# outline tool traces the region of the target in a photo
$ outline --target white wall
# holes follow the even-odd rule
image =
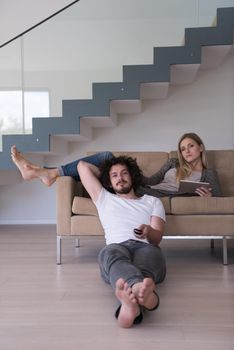
[[[131,150],[168,150],[176,149],[178,137],[186,131],[193,131],[198,133],[203,139],[208,149],[234,149],[234,98],[234,54],[228,56],[221,66],[216,69],[201,71],[193,84],[170,87],[169,96],[164,100],[143,102],[143,110],[141,114],[119,116],[117,128],[95,129],[93,133],[93,139],[89,142],[71,143],[67,157],[46,157],[47,165],[63,164],[85,154],[92,150],[118,150],[122,151]],[[39,182],[33,181],[29,183],[22,182],[9,186],[0,186],[0,223],[55,223],[55,187],[46,188]]]
[[[53,14],[73,2],[72,1],[64,0],[22,0],[18,1],[10,0],[2,0],[0,3],[0,45],[1,45],[15,37]]]

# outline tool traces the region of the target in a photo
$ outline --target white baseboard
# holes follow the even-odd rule
[[[0,225],[54,225],[56,224],[56,220],[54,219],[47,220],[49,219],[45,220],[0,220]]]

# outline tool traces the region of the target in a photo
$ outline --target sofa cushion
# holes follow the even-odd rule
[[[175,197],[171,199],[171,214],[182,214],[186,215],[197,214],[234,214],[234,197]]]
[[[98,217],[89,215],[90,216],[84,215],[75,215],[71,217],[71,235],[98,235],[103,235],[104,233],[102,226]]]
[[[166,214],[170,214],[171,212],[171,205],[170,198],[168,197],[161,197],[160,200],[161,200],[164,207],[165,212]]]
[[[96,208],[94,204],[90,198],[87,198],[75,196],[73,199],[72,209],[72,213],[74,214],[85,215],[98,216],[98,213]]]

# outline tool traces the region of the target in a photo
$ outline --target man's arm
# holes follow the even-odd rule
[[[78,168],[78,172],[82,183],[86,190],[89,194],[91,198],[94,202],[97,201],[97,200],[102,189],[102,186],[98,178],[100,173],[98,168],[94,165],[86,162],[84,161],[79,161]]]
[[[164,220],[157,216],[152,216],[150,225],[147,225],[143,224],[139,226],[139,229],[142,230],[142,236],[141,234],[140,238],[146,238],[149,242],[150,243],[154,245],[159,245],[160,241],[161,242],[164,230],[164,226],[165,224]]]

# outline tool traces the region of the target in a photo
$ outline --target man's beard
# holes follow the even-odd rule
[[[129,194],[127,193],[131,192],[132,188],[132,184],[128,184],[128,186],[119,188],[113,188],[115,193],[118,194]]]

